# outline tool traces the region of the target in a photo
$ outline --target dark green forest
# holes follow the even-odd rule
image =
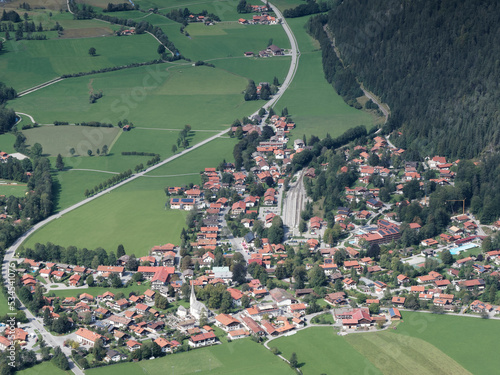
[[[335,45],[339,50],[344,63],[367,88],[379,95],[391,108],[391,117],[384,131],[399,129],[403,133],[395,142],[399,146],[419,155],[434,154],[457,158],[474,158],[483,152],[497,149],[500,139],[500,113],[499,109],[500,89],[500,2],[496,0],[348,0],[333,9],[328,13],[328,26],[335,36]],[[339,65],[333,58],[332,64]]]

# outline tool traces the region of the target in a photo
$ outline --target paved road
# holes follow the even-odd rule
[[[292,81],[295,75],[298,68],[299,60],[300,53],[297,41],[292,31],[279,9],[275,5],[268,3],[276,15],[276,18],[281,19],[284,30],[288,37],[291,47],[291,64],[287,75],[285,79],[280,88],[273,98],[266,103],[264,107],[266,110],[274,106],[288,88]],[[263,4],[268,2],[266,0],[262,0]]]
[[[15,112],[15,114],[19,116],[20,115],[22,115],[28,117],[32,123],[35,123],[34,119],[31,115],[24,113],[19,112]]]

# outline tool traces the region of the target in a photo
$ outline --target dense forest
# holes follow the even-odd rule
[[[387,132],[399,127],[403,135],[396,140],[398,146],[424,154],[428,153],[460,158],[472,158],[484,151],[497,149],[500,139],[500,114],[498,107],[500,92],[500,63],[498,47],[500,43],[499,23],[500,3],[496,0],[392,0],[353,0],[343,2],[328,13],[328,27],[334,35],[336,45],[344,62],[368,88],[380,96],[390,106],[392,113],[386,128]]]

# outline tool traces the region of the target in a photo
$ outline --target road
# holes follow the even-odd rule
[[[385,119],[385,123],[387,123],[390,114],[389,110],[385,107],[388,104],[384,105],[379,99],[376,98],[374,94],[364,88],[362,84],[360,84],[360,87],[364,93],[366,97],[367,97],[373,101],[379,108],[384,115]]]
[[[21,97],[28,94],[56,83],[61,81],[65,79],[64,78],[58,77],[54,79],[53,79],[39,85],[35,86],[31,88],[18,93],[17,97]]]
[[[286,195],[283,206],[283,213],[282,217],[284,226],[288,227],[289,231],[293,234],[294,230],[298,228],[301,218],[301,212],[304,208],[307,200],[307,197],[303,181],[303,177],[305,172],[303,169],[297,176],[297,181],[289,185],[290,187]]]
[[[288,37],[291,47],[291,58],[292,56],[290,67],[287,75],[284,81],[276,94],[265,104],[264,108],[267,110],[275,105],[287,89],[292,82],[298,68],[299,60],[300,53],[297,41],[292,31],[279,9],[274,5],[269,3],[269,5],[275,14],[277,19],[281,19],[283,21],[281,23]],[[263,4],[268,2],[266,0],[262,0]]]

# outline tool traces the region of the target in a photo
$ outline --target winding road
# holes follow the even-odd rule
[[[47,224],[80,207],[136,179],[144,176],[148,173],[179,158],[192,151],[207,144],[212,141],[227,134],[230,128],[219,132],[195,145],[152,166],[141,172],[134,174],[129,178],[115,185],[77,203],[55,214],[36,224],[15,241],[6,251],[2,267],[2,273],[4,280],[8,280],[8,275],[9,265],[12,261],[17,250],[22,243],[32,234]],[[277,17],[282,19],[282,25],[290,41],[292,57],[290,68],[284,81],[278,92],[264,106],[266,109],[274,106],[288,88],[294,77],[298,67],[299,55],[298,45],[293,33],[280,12],[275,6],[270,4]],[[30,322],[42,335],[47,343],[52,346],[60,346],[66,354],[70,354],[69,348],[64,348],[62,345],[67,336],[54,336],[49,332],[42,325],[25,306],[21,304],[21,309],[25,311]],[[24,95],[42,88],[54,83],[58,82],[61,78],[56,79],[37,86],[22,93]],[[68,355],[71,369],[76,375],[84,375],[84,373],[72,360]],[[69,4],[69,0],[67,0],[68,11],[72,14]],[[22,113],[18,113],[27,116],[34,122],[33,118],[29,115]]]

